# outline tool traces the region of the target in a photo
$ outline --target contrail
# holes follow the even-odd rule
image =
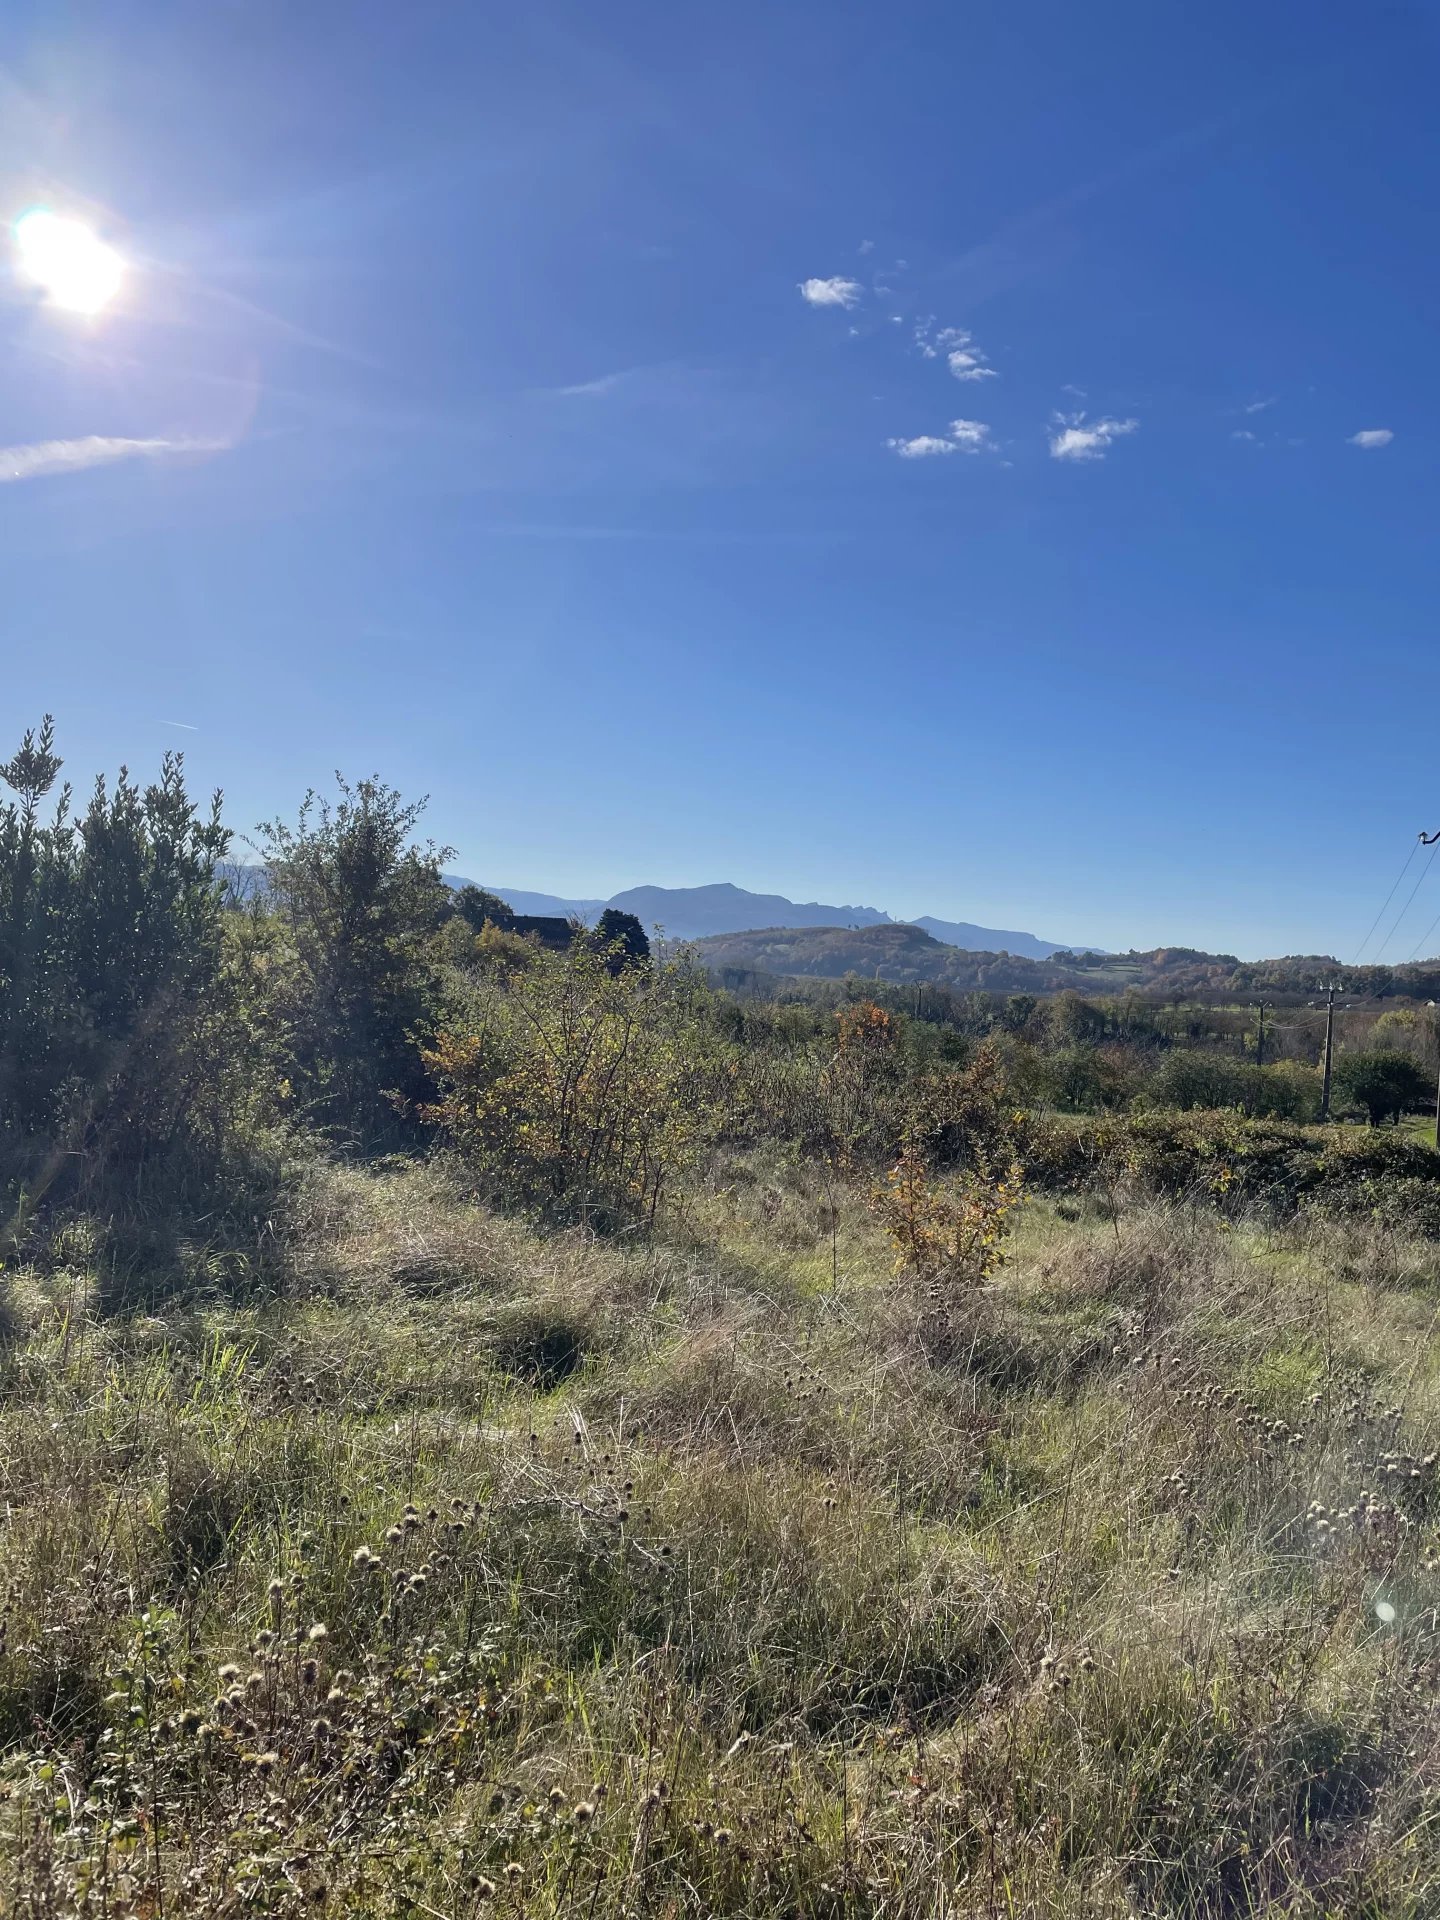
[[[225,442],[187,439],[105,437],[93,435],[71,440],[57,440],[0,448],[0,484],[76,471],[131,458],[152,458],[184,453],[214,452],[223,450]]]

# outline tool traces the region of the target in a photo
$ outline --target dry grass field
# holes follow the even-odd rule
[[[663,1231],[642,1239],[541,1234],[484,1210],[443,1161],[311,1170],[276,1228],[284,1280],[261,1305],[229,1307],[224,1261],[197,1243],[181,1305],[118,1295],[82,1227],[9,1282],[0,1397],[0,1910],[21,1915],[504,1915],[1417,1916],[1438,1910],[1440,1399],[1435,1346],[1440,1258],[1433,1246],[1337,1225],[1249,1230],[1191,1210],[1026,1202],[1004,1273],[974,1298],[949,1362],[927,1355],[872,1214],[778,1150],[717,1160]]]

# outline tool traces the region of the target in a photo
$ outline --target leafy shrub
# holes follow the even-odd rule
[[[227,956],[222,895],[215,870],[229,843],[217,793],[207,817],[198,811],[185,788],[181,757],[167,754],[156,782],[142,789],[123,768],[113,786],[100,779],[83,814],[71,814],[69,787],[61,789],[48,822],[40,811],[62,772],[49,719],[0,771],[16,798],[0,808],[0,1201],[5,1215],[24,1214],[44,1196],[106,1206],[213,1188],[236,1142],[237,1122],[251,1093],[250,1057],[240,1043],[239,979]]]
[[[1232,1112],[1156,1112],[1032,1126],[1024,1136],[1025,1164],[1031,1182],[1051,1189],[1102,1192],[1123,1182],[1150,1196],[1204,1201],[1231,1212],[1256,1207],[1283,1216],[1304,1206],[1330,1213],[1367,1213],[1401,1203],[1393,1197],[1403,1193],[1416,1230],[1429,1231],[1430,1208],[1418,1206],[1418,1195],[1432,1192],[1440,1202],[1440,1156],[1410,1140],[1351,1129],[1306,1128],[1276,1121],[1250,1121]]]
[[[949,1358],[954,1348],[956,1329],[975,1294],[1005,1262],[1005,1243],[1023,1189],[1018,1164],[1000,1176],[986,1166],[969,1170],[960,1181],[943,1184],[933,1180],[921,1152],[910,1144],[872,1195],[871,1206],[885,1227],[896,1254],[896,1274],[912,1293],[922,1345],[933,1359]]]
[[[1296,1062],[1281,1062],[1267,1066],[1236,1060],[1209,1049],[1172,1049],[1145,1089],[1148,1105],[1179,1110],[1234,1108],[1255,1117],[1311,1122],[1319,1118],[1321,1088],[1318,1073]]]
[[[706,1036],[696,1003],[698,983],[684,966],[612,972],[605,957],[578,945],[562,955],[533,949],[524,968],[476,976],[462,1024],[450,1024],[422,1054],[441,1091],[424,1115],[502,1189],[519,1200],[581,1213],[653,1217],[668,1181],[687,1160],[707,1127],[703,1059]]]
[[[306,795],[295,827],[273,821],[259,829],[270,903],[288,941],[287,964],[274,970],[272,991],[283,1008],[297,1101],[312,1122],[371,1145],[392,1130],[396,1098],[401,1104],[419,1100],[427,1090],[414,1037],[431,1032],[441,996],[437,932],[455,907],[439,868],[450,850],[413,842],[424,802],[409,804],[375,777],[352,784],[337,776],[337,801]]]
[[[1337,1061],[1334,1074],[1335,1092],[1342,1102],[1363,1110],[1372,1126],[1398,1119],[1402,1114],[1426,1105],[1434,1096],[1431,1083],[1410,1054],[1393,1049],[1378,1048],[1342,1054]]]

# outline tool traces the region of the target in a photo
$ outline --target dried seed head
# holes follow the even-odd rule
[[[593,1804],[582,1800],[573,1808],[572,1817],[577,1826],[583,1827],[589,1824],[594,1818],[595,1808]]]

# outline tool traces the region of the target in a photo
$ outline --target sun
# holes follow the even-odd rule
[[[125,266],[119,255],[82,222],[42,208],[28,211],[15,223],[13,231],[20,273],[40,289],[52,305],[77,314],[96,314],[112,300],[122,282]]]

